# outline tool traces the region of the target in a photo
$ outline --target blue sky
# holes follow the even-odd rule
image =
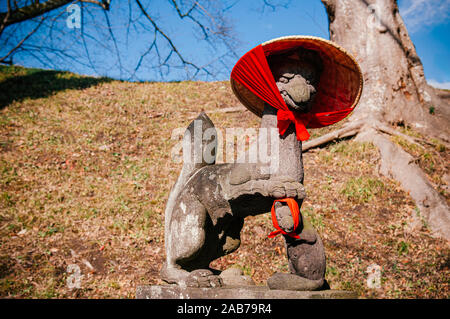
[[[133,74],[140,57],[148,48],[152,35],[141,26],[136,26],[129,33],[125,32],[128,18],[125,13],[128,5],[127,1],[112,0],[109,22],[114,32],[117,44],[117,49],[113,44],[106,25],[105,17],[101,10],[95,10],[92,15],[84,15],[82,20],[86,22],[85,32],[99,39],[103,37],[108,38],[104,43],[85,37],[84,41],[89,44],[89,59],[85,58],[83,64],[74,63],[53,55],[47,60],[41,58],[38,50],[16,54],[14,63],[25,66],[67,70],[81,74],[104,75],[116,78],[139,80],[183,80],[186,71],[177,68],[163,69],[163,76],[151,66],[157,57],[149,54],[141,63],[141,67]],[[219,67],[216,79],[226,80],[233,65],[241,55],[260,43],[276,37],[293,34],[311,35],[328,38],[328,22],[325,10],[320,0],[291,0],[288,8],[278,7],[274,11],[269,7],[263,7],[263,0],[244,1],[228,0],[233,6],[226,11],[225,17],[232,27],[235,38],[240,39],[235,44],[236,56],[228,56],[224,61],[226,65]],[[423,63],[427,80],[436,86],[450,88],[450,0],[398,0],[400,11],[419,56]],[[185,57],[199,65],[204,65],[222,55],[228,49],[219,45],[216,50],[199,40],[199,31],[191,28],[191,24],[177,18],[175,10],[167,0],[151,1],[152,6],[148,11],[164,29]],[[28,41],[29,45],[49,46],[50,44],[70,50],[75,54],[86,54],[79,29],[67,29],[66,22],[69,13],[62,10],[54,23],[63,31],[60,35],[49,34],[49,27],[42,27]],[[27,33],[37,22],[30,22],[25,29],[10,29],[17,36]],[[0,56],[4,55],[13,44],[0,46]],[[160,38],[160,54],[164,57],[164,44]],[[6,0],[0,0],[0,10],[4,11]],[[214,79],[209,77],[199,77],[200,81]],[[96,66],[94,71],[90,65]]]
[[[417,52],[423,63],[426,77],[429,83],[433,85],[450,89],[450,0],[399,0],[400,12],[404,20],[411,38],[416,48]]]

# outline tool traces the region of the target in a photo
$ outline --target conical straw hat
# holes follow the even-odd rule
[[[300,116],[305,117],[305,126],[311,128],[321,127],[333,124],[345,118],[354,108],[358,102],[362,92],[363,84],[363,77],[359,66],[355,59],[341,47],[330,41],[321,38],[309,36],[294,36],[277,38],[261,44],[265,57],[290,51],[298,47],[316,51],[322,59],[323,69],[312,109],[309,113]],[[247,66],[251,54],[255,57],[254,53],[258,46],[241,57],[234,67],[230,79],[233,92],[244,106],[258,116],[262,116],[266,99],[253,87],[253,93],[250,84],[237,75],[248,72],[252,73],[254,68]],[[270,81],[276,82],[271,74]],[[251,79],[253,74],[245,74]]]

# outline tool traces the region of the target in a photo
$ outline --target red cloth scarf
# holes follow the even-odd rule
[[[316,96],[315,106],[313,106],[313,110],[308,113],[301,113],[289,110],[277,87],[272,73],[269,67],[266,57],[271,54],[290,49],[298,45],[295,41],[282,41],[263,46],[259,45],[244,55],[240,59],[231,72],[231,77],[249,90],[258,97],[270,105],[278,109],[277,115],[279,134],[283,135],[291,123],[295,123],[296,134],[298,140],[305,141],[309,139],[310,135],[305,127],[317,128],[333,124],[345,118],[353,109],[348,107],[349,103],[349,92],[344,83],[331,73],[332,69],[329,64],[329,59],[324,60],[325,68],[321,78],[321,83],[318,90],[328,90],[327,92],[336,97],[337,103],[331,103],[323,94],[323,97]],[[307,49],[315,49],[321,52],[318,48],[312,46]],[[330,68],[327,74],[327,67]]]
[[[300,218],[300,212],[299,207],[296,201],[292,198],[285,198],[283,199],[279,199],[275,200],[271,210],[272,220],[274,227],[278,230],[271,232],[267,237],[272,238],[279,234],[287,235],[288,236],[296,239],[300,239],[300,237],[295,231],[297,228],[299,224]],[[275,211],[275,203],[277,202],[283,202],[287,203],[292,215],[294,223],[294,231],[288,233],[281,229],[279,225],[278,224]]]

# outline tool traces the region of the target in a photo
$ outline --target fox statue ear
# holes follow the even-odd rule
[[[192,174],[195,171],[205,166],[214,164],[217,156],[217,132],[213,123],[206,113],[202,111],[197,118],[190,123],[185,131],[183,139],[183,167],[185,167],[186,173]]]

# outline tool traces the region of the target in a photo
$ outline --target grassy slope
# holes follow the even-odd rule
[[[118,297],[133,298],[136,284],[159,284],[158,272],[164,257],[163,214],[168,194],[182,164],[171,161],[171,150],[176,141],[170,139],[173,129],[186,126],[202,109],[207,111],[238,104],[227,82],[132,83],[76,76],[70,73],[1,67],[0,75],[0,297]],[[310,218],[324,240],[327,256],[327,279],[333,289],[354,289],[363,297],[408,298],[449,298],[449,247],[447,243],[431,238],[425,223],[419,231],[409,231],[406,224],[412,212],[416,214],[414,203],[394,182],[374,173],[379,153],[369,144],[359,144],[349,140],[304,154],[305,182],[308,196],[301,211]],[[268,239],[267,235],[273,228],[268,214],[247,218],[242,235],[242,244],[239,250],[214,262],[213,266],[222,269],[235,265],[242,268],[260,285],[275,271],[288,271],[282,238]],[[448,169],[448,151],[440,145],[417,149],[398,139],[399,144],[415,155],[420,165],[428,169],[430,178],[444,195],[448,197],[441,178]],[[235,127],[258,127],[258,119],[247,111],[231,113],[208,113],[218,128]],[[366,284],[368,266],[375,263],[382,267],[381,289],[369,289]],[[66,284],[71,278],[66,268],[71,264],[79,265],[82,276],[80,289],[69,290]],[[325,130],[315,130],[314,135],[321,135]]]

